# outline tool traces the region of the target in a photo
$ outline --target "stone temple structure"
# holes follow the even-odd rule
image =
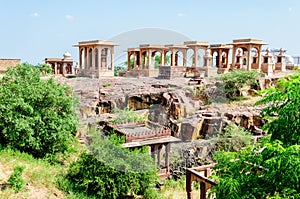
[[[66,52],[65,54],[64,52],[63,58],[45,58],[45,63],[51,65],[52,68],[54,72],[54,75],[63,75],[74,74],[73,67],[73,60],[70,53]]]
[[[96,40],[90,40],[92,41],[87,41],[77,42],[79,43],[72,46],[77,47],[78,47],[79,51],[78,75],[93,77],[105,77],[114,76],[114,48],[117,44],[113,43],[112,41]]]
[[[278,55],[271,54],[270,51],[265,51],[261,48],[267,44],[258,39],[248,38],[250,39],[236,39],[228,44],[223,43],[215,44],[211,44],[206,41],[187,41],[182,44],[142,44],[135,48],[127,48],[127,70],[126,74],[121,76],[132,77],[155,77],[161,79],[172,79],[180,77],[209,77],[214,76],[218,73],[224,73],[234,69],[243,70],[255,70],[263,72],[269,75],[277,72],[281,72],[291,68],[286,66],[286,57],[282,52]],[[107,77],[114,76],[114,48],[117,44],[111,41],[99,40],[92,40],[79,42],[75,45],[79,50],[79,63],[76,70],[80,76],[99,77]]]
[[[6,72],[7,68],[12,66],[12,67],[17,65],[21,63],[21,59],[12,59],[2,58],[4,59],[0,59],[0,73],[2,73]]]
[[[125,136],[125,142],[121,147],[128,148],[136,148],[144,146],[148,146],[151,153],[153,159],[158,168],[160,169],[159,174],[162,178],[170,176],[170,168],[169,164],[170,160],[170,144],[176,142],[180,142],[181,140],[172,136],[171,135],[171,129],[150,121],[144,122],[127,123],[119,124],[109,124],[104,128],[108,132],[114,132],[121,136]],[[164,153],[161,152],[164,150]]]

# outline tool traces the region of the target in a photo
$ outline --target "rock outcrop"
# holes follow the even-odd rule
[[[225,103],[221,103],[222,109],[214,109],[213,106],[204,106],[202,95],[197,96],[197,89],[205,90],[205,88],[214,89],[219,82],[211,82],[204,79],[197,83],[201,85],[188,85],[189,79],[184,78],[180,78],[172,80],[161,80],[153,78],[128,78],[120,77],[96,79],[84,78],[74,78],[68,79],[60,77],[55,80],[66,83],[72,86],[75,94],[79,96],[81,106],[80,111],[80,116],[84,124],[98,123],[105,114],[112,113],[115,108],[122,109],[127,108],[137,110],[149,110],[149,120],[171,128],[173,136],[177,137],[185,141],[189,141],[201,138],[206,138],[214,135],[220,132],[223,126],[229,121],[248,129],[256,135],[260,135],[264,133],[261,129],[265,121],[259,116],[260,110],[252,107],[227,108]],[[222,94],[217,93],[216,97],[225,98]],[[105,120],[110,119],[107,116]]]

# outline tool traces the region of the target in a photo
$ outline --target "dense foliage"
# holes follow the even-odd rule
[[[262,114],[270,121],[264,126],[268,133],[272,134],[272,140],[280,140],[286,145],[300,144],[300,80],[300,72],[298,72],[285,78],[279,79],[274,88],[267,89],[264,93],[264,98],[256,104],[265,104],[268,106],[262,110]]]
[[[97,133],[91,137],[91,142],[89,148],[90,153],[84,153],[80,156],[79,160],[71,164],[66,177],[69,183],[69,190],[85,193],[88,195],[100,198],[121,198],[128,194],[145,194],[150,198],[154,194],[151,188],[155,183],[157,176],[153,161],[147,149],[145,148],[133,150],[125,149],[121,147],[122,140],[123,139],[114,134],[102,139],[99,138],[102,136]]]
[[[257,81],[259,78],[261,74],[258,72],[253,70],[249,71],[237,70],[232,70],[231,72],[222,74],[220,76],[221,81],[223,82],[222,87],[224,90],[227,98],[233,99],[241,96],[243,94],[242,93],[241,89],[245,86],[255,87],[259,86]]]
[[[77,122],[73,105],[74,99],[72,95],[72,89],[68,86],[56,83],[52,77],[47,80],[42,80],[40,76],[41,72],[47,72],[47,67],[36,67],[26,63],[17,66],[9,68],[0,81],[0,145],[3,147],[11,147],[29,153],[36,157],[43,157],[49,154],[53,154],[57,152],[63,152],[68,149],[70,143],[73,139],[73,134],[76,130]]]
[[[255,146],[249,146],[245,149],[238,152],[230,152],[216,153],[215,158],[218,163],[213,170],[216,172],[216,178],[219,184],[213,188],[218,198],[239,199],[237,198],[251,199],[272,197],[281,198],[300,198],[299,189],[300,191],[300,146],[295,145],[285,148],[283,147],[281,142],[277,141],[276,142],[266,143],[262,143]]]
[[[287,77],[278,81],[275,88],[270,88],[263,92],[266,93],[258,103],[268,105],[263,110],[262,114],[269,119],[269,123],[265,127],[271,135],[263,139],[257,144],[246,148],[237,152],[217,152],[215,156],[217,163],[214,169],[215,175],[218,185],[213,188],[213,192],[219,198],[243,198],[247,199],[264,198],[300,198],[300,147],[299,143],[300,130],[299,132],[300,122],[299,116],[300,112],[300,97],[299,93],[300,87],[300,75],[298,71],[296,74]]]
[[[238,151],[242,149],[244,147],[249,145],[253,143],[253,137],[251,133],[243,128],[244,127],[237,126],[233,124],[229,124],[224,128],[222,132],[215,137],[211,138],[210,140],[214,145],[214,150],[217,151],[228,151],[226,152],[234,151]]]

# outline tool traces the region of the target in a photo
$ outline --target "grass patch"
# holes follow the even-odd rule
[[[103,85],[103,87],[106,87],[111,86],[111,83],[109,82],[104,82]]]
[[[76,142],[73,145],[73,147],[70,151],[69,155],[62,161],[58,164],[51,164],[48,159],[38,159],[26,153],[24,153],[10,149],[4,149],[0,150],[0,198],[18,199],[23,198],[48,198],[52,199],[73,198],[71,199],[80,198],[84,198],[72,193],[65,193],[58,188],[58,183],[57,181],[62,174],[66,171],[70,163],[76,159],[81,151],[85,149]],[[17,183],[21,182],[19,178],[16,178],[9,180],[13,173],[15,168],[19,168],[20,167],[24,169],[19,176],[20,178],[24,179],[24,187],[17,191],[13,189],[13,183],[8,182],[14,180],[13,182]]]
[[[0,151],[0,166],[1,184],[7,184],[9,176],[12,174],[15,167],[21,167],[25,168],[22,173],[26,186],[24,188],[17,192],[14,191],[9,187],[0,192],[0,198],[27,198],[32,197],[31,193],[32,189],[39,190],[43,189],[45,194],[48,195],[52,193],[56,193],[56,195],[62,195],[56,187],[56,180],[59,175],[64,169],[64,167],[60,165],[52,165],[45,160],[41,159],[35,159],[30,155],[9,149],[5,149]]]

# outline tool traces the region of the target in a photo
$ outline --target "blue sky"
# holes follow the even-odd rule
[[[65,51],[69,51],[77,61],[77,49],[71,46],[79,41],[98,39],[108,40],[118,34],[136,29],[153,27],[176,31],[194,40],[205,41],[212,43],[230,43],[233,39],[246,38],[254,38],[261,39],[268,43],[270,48],[283,48],[288,50],[288,54],[295,55],[300,55],[300,0],[192,0],[153,0],[149,1],[135,0],[88,0],[82,1],[74,0],[0,0],[0,58],[21,58],[23,62],[28,62],[34,64],[43,62],[46,57],[61,57]]]

